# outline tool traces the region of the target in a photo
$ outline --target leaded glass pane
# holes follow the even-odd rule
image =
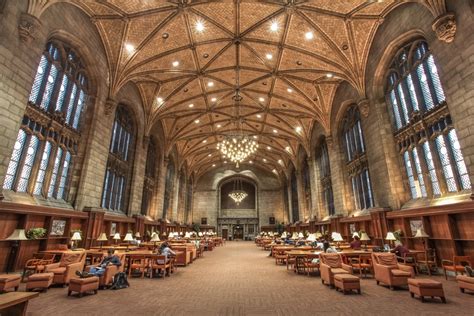
[[[391,100],[392,107],[394,114],[395,121],[397,129],[400,129],[402,126],[402,124],[399,111],[398,103],[395,95],[395,91],[392,89],[390,93],[390,102]]]
[[[471,189],[471,183],[463,157],[457,135],[453,128],[448,134],[448,138],[453,155],[461,182],[462,188],[463,190],[467,190]]]
[[[63,104],[65,97],[67,89],[68,82],[68,78],[66,74],[64,74],[62,80],[59,90],[58,96],[56,104],[55,111],[61,111],[63,106]]]
[[[403,155],[404,156],[405,166],[409,183],[411,194],[413,199],[419,198],[418,197],[416,187],[413,174],[413,170],[411,164],[410,158],[408,152],[409,151],[405,151]]]
[[[106,172],[104,184],[103,188],[102,201],[101,206],[105,208],[107,208],[106,203],[106,199],[108,192],[108,186],[109,176],[110,172],[108,168],[106,171]]]
[[[368,207],[373,207],[374,205],[374,201],[371,187],[371,183],[370,179],[369,170],[367,169],[364,170],[366,177],[368,197],[369,200]]]
[[[85,101],[85,94],[83,90],[80,91],[78,102],[74,116],[74,120],[72,126],[76,129],[78,128],[80,117],[82,113],[83,108]]]
[[[44,148],[41,160],[37,177],[33,193],[37,195],[41,194],[45,178],[46,170],[47,169],[50,156],[51,150],[52,147],[51,142],[47,141]]]
[[[41,108],[47,110],[51,101],[51,99],[55,84],[57,79],[58,71],[57,67],[53,64],[50,69],[50,72],[48,76],[47,75],[47,80],[44,91],[41,103]]]
[[[429,71],[431,75],[432,81],[437,99],[439,104],[440,103],[446,100],[445,99],[444,91],[441,84],[436,64],[435,65],[434,59],[432,55],[430,55],[427,60],[427,63]]]
[[[406,79],[407,80],[407,84],[410,96],[411,103],[414,111],[419,111],[419,107],[415,88],[413,83],[411,74],[409,74]]]
[[[433,193],[435,195],[439,195],[442,193],[441,192],[436,172],[430,147],[428,142],[423,142],[423,146],[425,157],[426,162],[429,172],[432,185]]]
[[[51,180],[48,192],[48,197],[50,197],[53,195],[59,170],[61,164],[63,152],[63,149],[60,147],[58,147],[56,157],[54,161],[53,171],[52,173]]]
[[[421,193],[423,197],[426,197],[427,196],[426,187],[424,182],[423,173],[418,154],[416,146],[412,151],[413,159],[415,166],[416,172],[418,177],[418,181]]]
[[[409,116],[407,103],[407,99],[405,95],[401,84],[400,83],[397,87],[397,89],[400,100],[402,112],[403,117],[405,122],[408,123],[409,121]]]
[[[71,155],[69,151],[66,151],[66,155],[63,164],[63,166],[61,174],[57,196],[57,198],[60,198],[65,199],[66,187],[68,178],[70,163],[71,159]]]
[[[433,98],[432,98],[428,83],[428,79],[426,73],[425,74],[424,64],[421,64],[416,68],[419,80],[420,85],[422,92],[425,104],[426,110],[430,110],[435,107],[434,106]]]
[[[361,123],[359,119],[357,122],[357,124],[360,144],[361,146],[361,152],[364,153],[365,151],[365,146],[363,138],[362,128],[361,127]]]
[[[18,183],[16,188],[18,192],[27,192],[28,184],[35,158],[39,141],[38,137],[32,135],[30,139],[23,165]]]
[[[348,133],[345,133],[346,152],[346,156],[348,161],[351,161],[352,159],[352,157],[350,147],[350,143],[348,137]]]
[[[71,92],[68,106],[66,114],[66,123],[69,124],[70,122],[71,116],[74,106],[76,102],[77,86],[78,85],[74,84],[71,90]]]
[[[449,192],[453,192],[457,191],[457,187],[451,163],[446,145],[442,134],[435,138],[437,149],[442,167],[447,186]]]
[[[351,179],[352,181],[352,187],[353,191],[354,201],[356,208],[356,209],[360,209],[360,204],[358,198],[358,191],[356,182],[356,177],[352,177]]]
[[[16,174],[18,170],[18,166],[25,143],[27,135],[24,130],[20,129],[17,138],[16,142],[15,142],[12,154],[7,170],[3,186],[4,189],[9,189],[9,190],[13,189],[13,185]]]
[[[37,104],[38,100],[38,96],[42,86],[47,68],[49,63],[48,60],[45,55],[43,55],[38,66],[36,74],[31,90],[29,98],[29,101],[35,104]]]

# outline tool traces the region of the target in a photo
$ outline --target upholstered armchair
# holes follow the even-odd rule
[[[54,273],[53,283],[55,284],[68,285],[70,279],[76,277],[76,271],[82,272],[84,267],[85,262],[86,254],[85,252],[76,252],[74,253],[64,253],[59,262],[46,265],[45,268],[45,272],[50,272]]]
[[[113,278],[117,273],[122,272],[124,271],[125,263],[125,253],[121,253],[123,254],[117,254],[115,255],[119,257],[121,264],[122,265],[118,266],[110,264],[106,266],[104,274],[99,277],[99,287],[104,288],[105,288],[113,283]],[[101,264],[100,263],[95,265],[90,265],[85,268],[85,271],[89,272],[92,267],[97,267]]]
[[[372,257],[374,273],[374,275],[378,286],[380,282],[381,282],[389,286],[392,291],[395,286],[404,286],[408,285],[408,278],[415,278],[415,273],[413,267],[404,265],[399,263],[398,262],[395,254],[391,253],[372,253]]]
[[[334,274],[352,274],[352,267],[344,263],[340,254],[336,253],[321,253],[320,256],[321,260],[320,267],[321,280],[323,284],[330,285],[328,286],[334,287]]]
[[[464,271],[466,265],[470,266],[474,266],[470,256],[454,256],[452,261],[450,260],[443,259],[442,262],[442,266],[446,280],[447,280],[447,271],[455,272],[454,273],[457,277],[458,273],[462,275],[463,274],[465,270]]]

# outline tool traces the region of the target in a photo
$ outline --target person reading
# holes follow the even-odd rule
[[[92,267],[88,272],[84,272],[76,271],[76,275],[80,276],[82,278],[93,276],[99,276],[99,277],[105,273],[106,269],[107,266],[112,265],[120,266],[121,264],[120,258],[116,255],[114,254],[114,250],[112,249],[108,249],[108,255],[104,258],[103,259],[99,265],[95,267]]]
[[[360,249],[362,245],[362,244],[359,237],[358,236],[354,236],[353,239],[354,240],[350,243],[350,247],[353,249]]]

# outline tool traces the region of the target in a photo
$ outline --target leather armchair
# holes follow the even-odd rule
[[[125,257],[126,257],[125,253],[121,253],[123,254],[117,254],[115,255],[119,257],[121,264],[122,265],[118,266],[110,264],[106,266],[104,274],[99,277],[99,287],[105,288],[110,285],[111,285],[113,281],[113,277],[118,273],[124,271],[125,263]],[[90,265],[85,268],[85,271],[89,272],[92,267],[97,267],[101,264],[100,263],[95,265]]]
[[[344,263],[340,254],[336,253],[321,253],[320,256],[321,260],[320,267],[321,280],[323,284],[330,285],[328,286],[334,287],[334,274],[352,274],[353,272],[352,267]]]
[[[399,263],[398,262],[395,254],[391,253],[372,253],[372,257],[374,273],[374,275],[378,286],[380,282],[381,282],[389,286],[392,291],[395,286],[408,286],[408,278],[415,278],[415,273],[413,267],[404,265]]]
[[[85,262],[86,254],[85,252],[77,252],[75,253],[64,253],[59,262],[46,265],[45,268],[45,272],[50,272],[54,273],[53,282],[54,284],[58,284],[65,285],[69,284],[69,280],[76,277],[76,271],[82,272],[84,267]]]

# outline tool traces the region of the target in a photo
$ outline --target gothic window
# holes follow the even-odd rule
[[[305,159],[303,166],[302,173],[302,177],[304,189],[304,192],[305,196],[304,196],[308,210],[312,209],[311,193],[311,189],[310,174],[309,165],[307,161],[307,159]]]
[[[158,158],[157,154],[158,154],[155,142],[151,139],[148,146],[146,162],[145,171],[144,184],[142,197],[141,214],[144,215],[148,215],[155,186],[156,174],[156,162]]]
[[[163,203],[163,218],[166,218],[167,216],[170,205],[171,198],[173,193],[174,183],[175,170],[174,163],[170,160],[168,163],[165,181],[165,189]]]
[[[359,112],[356,106],[352,106],[347,111],[343,121],[343,142],[346,154],[346,166],[351,184],[355,207],[357,209],[366,209],[374,206],[373,196],[372,191],[365,148],[363,133],[361,125],[361,121]]]
[[[327,210],[329,215],[334,215],[335,212],[331,179],[330,164],[328,150],[326,141],[323,141],[320,147],[319,159],[320,179],[322,194],[323,203]]]
[[[294,168],[291,175],[291,181],[290,185],[291,191],[291,195],[292,215],[292,221],[295,222],[299,221],[299,204],[298,199],[297,180],[296,171]]]
[[[106,209],[126,213],[133,167],[133,150],[135,139],[135,127],[133,122],[131,113],[123,105],[119,104],[116,110],[109,151],[106,173],[104,181],[101,207]]]
[[[401,48],[393,60],[387,76],[386,99],[392,110],[395,140],[397,141],[404,165],[409,189],[413,199],[439,196],[445,193],[471,189],[471,184],[465,163],[460,148],[455,129],[454,129],[434,58],[425,41],[416,41]]]
[[[88,92],[88,86],[86,73],[83,63],[74,50],[63,43],[55,41],[48,42],[40,60],[29,97],[29,101],[23,118],[4,181],[3,188],[20,192],[24,192],[49,198],[68,200],[68,196],[73,165],[80,139],[80,127],[82,114],[85,108]]]

